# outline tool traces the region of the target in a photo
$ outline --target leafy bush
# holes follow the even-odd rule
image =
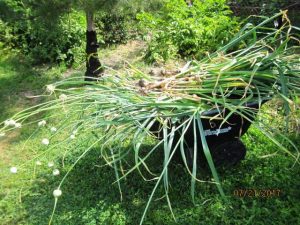
[[[99,13],[96,17],[96,25],[98,29],[98,34],[100,35],[100,39],[99,42],[106,46],[108,45],[119,44],[123,44],[127,42],[129,37],[128,34],[128,28],[127,24],[129,23],[129,19],[126,15],[118,14],[120,15],[105,13]]]
[[[6,41],[7,40],[11,38],[10,36],[11,32],[11,28],[6,25],[6,23],[4,23],[0,18],[0,48],[2,49],[6,47],[8,47]]]
[[[25,46],[22,46],[22,50],[27,54],[33,58],[36,63],[53,62],[64,62],[68,65],[72,65],[76,61],[75,56],[77,57],[80,52],[84,53],[85,27],[84,22],[84,17],[78,13],[73,12],[70,16],[67,16],[60,18],[58,24],[39,24],[33,23],[27,32],[31,32],[26,34],[26,39]],[[49,33],[49,26],[51,26],[52,31]],[[76,59],[80,61],[80,56]]]
[[[80,59],[80,55],[76,60],[75,56],[82,51],[85,29],[85,19],[84,15],[74,11],[65,16],[58,17],[55,19],[48,20],[44,19],[42,15],[36,12],[32,9],[21,4],[20,0],[14,1],[6,0],[1,2],[0,17],[2,21],[0,25],[0,41],[4,47],[5,46],[16,49],[20,49],[22,53],[27,55],[32,58],[33,62],[37,64],[43,63],[64,62],[69,65]]]
[[[149,32],[151,36],[146,54],[146,58],[148,62],[160,61],[164,61],[177,56],[201,58],[205,53],[215,51],[226,42],[228,42],[238,30],[239,24],[236,18],[230,18],[231,12],[226,4],[225,0],[214,1],[210,0],[203,2],[199,0],[195,0],[192,6],[188,6],[185,0],[168,0],[158,15],[147,13],[138,14],[141,28]]]

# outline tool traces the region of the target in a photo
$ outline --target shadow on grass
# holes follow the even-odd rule
[[[104,163],[99,157],[97,150],[93,150],[84,158],[78,163],[65,182],[62,187],[63,195],[59,200],[54,219],[54,224],[133,224],[137,224],[141,218],[147,201],[156,182],[145,182],[138,172],[134,172],[121,182],[123,201],[120,201],[120,194],[117,184],[113,184],[116,179],[114,169],[107,166],[103,167],[96,166]],[[25,197],[23,203],[29,216],[28,221],[31,224],[45,224],[49,221],[49,216],[53,207],[54,200],[52,196],[52,191],[58,186],[58,181],[49,176],[38,179],[43,182],[36,182],[30,192],[35,194],[29,195]],[[168,209],[165,199],[151,202],[151,209],[155,208],[160,209],[159,213],[163,213],[163,217],[172,223],[172,218]],[[186,189],[189,185],[189,178],[181,168],[177,167],[177,173],[180,177],[178,181],[181,188]],[[185,196],[187,201],[179,201],[178,196],[179,198],[190,193],[183,192],[179,197],[178,193],[173,196],[179,204],[184,203],[186,207],[193,207],[189,197]],[[153,158],[150,163],[150,167],[155,172],[159,172],[161,163]],[[154,199],[162,197],[164,189],[160,186]],[[176,164],[171,166],[175,168]],[[163,218],[156,218],[159,220]]]
[[[175,163],[171,164],[169,172],[170,178],[170,197],[175,215],[178,219],[177,223],[173,220],[165,198],[160,199],[164,194],[164,187],[160,185],[148,211],[144,225],[145,224],[248,224],[261,224],[254,221],[259,221],[263,224],[271,224],[275,220],[282,224],[287,221],[292,224],[297,224],[299,220],[296,213],[299,208],[299,179],[294,179],[294,175],[300,172],[298,167],[294,168],[291,172],[282,168],[290,165],[284,156],[261,161],[256,158],[257,153],[250,152],[247,160],[236,167],[220,172],[223,182],[223,187],[229,200],[227,203],[222,200],[214,184],[200,183],[196,184],[196,205],[192,204],[190,193],[190,178],[182,165]],[[147,182],[142,179],[138,172],[134,172],[121,182],[123,201],[121,202],[117,184],[112,184],[116,180],[113,168],[96,166],[104,163],[99,157],[99,152],[95,149],[78,163],[62,187],[63,194],[58,203],[53,224],[77,224],[138,224],[142,216],[144,209],[155,184],[155,181]],[[23,201],[28,217],[26,221],[30,224],[47,224],[53,207],[54,200],[51,193],[58,186],[58,181],[52,177],[43,175],[39,180],[33,184],[29,195],[25,196]],[[263,189],[282,189],[282,195],[265,198],[259,197],[253,198],[232,196],[235,189],[250,189],[248,188]],[[161,171],[161,151],[150,160],[150,167],[155,172]],[[200,178],[209,178],[209,174],[199,169]]]
[[[59,73],[55,74],[55,72],[48,72],[49,68],[42,66],[38,68],[36,67],[32,67],[26,58],[16,54],[12,54],[7,56],[1,56],[0,59],[0,122],[4,120],[11,116],[19,110],[37,103],[38,99],[27,98],[31,96],[42,93],[42,88],[48,83],[50,83],[58,79]]]

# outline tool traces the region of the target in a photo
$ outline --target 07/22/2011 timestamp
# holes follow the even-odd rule
[[[283,192],[279,189],[236,189],[233,191],[233,195],[237,197],[258,197],[263,198],[280,197],[281,193]]]

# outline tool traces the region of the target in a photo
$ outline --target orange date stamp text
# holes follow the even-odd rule
[[[282,193],[283,192],[279,189],[236,189],[233,191],[233,195],[237,197],[243,197],[241,198],[250,197],[265,198],[280,197],[280,196]]]

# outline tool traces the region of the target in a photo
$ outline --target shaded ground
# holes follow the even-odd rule
[[[225,192],[229,201],[225,203],[219,195],[214,185],[206,183],[196,184],[196,205],[192,203],[190,195],[190,177],[180,164],[172,164],[170,171],[170,180],[171,184],[170,193],[173,209],[177,219],[177,224],[172,218],[163,194],[163,188],[159,189],[152,203],[144,224],[152,225],[163,224],[197,225],[239,224],[255,224],[259,225],[272,224],[299,224],[300,220],[298,216],[300,195],[299,190],[300,186],[299,179],[296,179],[300,171],[299,167],[290,168],[293,162],[283,154],[263,159],[258,158],[273,151],[275,146],[251,129],[251,137],[244,138],[249,150],[247,159],[235,168],[224,170],[219,170]],[[59,200],[53,223],[62,225],[71,224],[123,224],[138,224],[155,182],[144,182],[138,173],[134,173],[122,182],[123,199],[120,203],[120,195],[116,184],[111,184],[115,181],[113,168],[105,167],[99,167],[95,166],[104,163],[98,158],[99,152],[95,149],[86,157],[80,161],[63,186],[63,195]],[[49,169],[44,166],[39,169],[37,176],[30,185],[29,191],[24,191],[21,204],[16,202],[12,195],[6,196],[5,200],[0,203],[0,211],[5,212],[13,217],[2,216],[2,224],[47,224],[53,205],[52,191],[58,184],[60,178],[51,177]],[[234,191],[247,189],[264,190],[281,190],[279,195],[248,197],[236,196]],[[198,173],[200,179],[209,180],[210,172],[202,169]],[[149,165],[157,168],[157,161],[153,160]],[[160,157],[159,151],[155,157]],[[15,181],[13,185],[21,183]],[[70,162],[75,159],[70,158]]]

